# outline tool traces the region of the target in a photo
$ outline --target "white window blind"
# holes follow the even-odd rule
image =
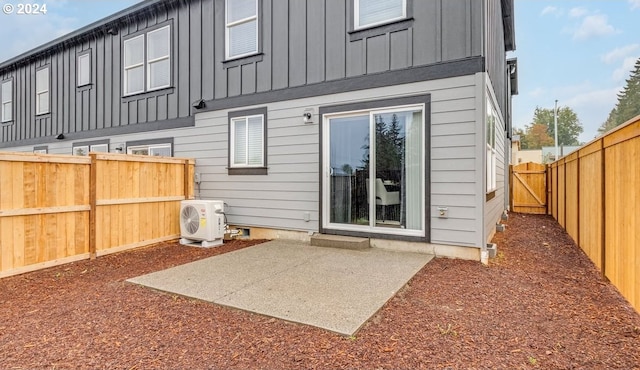
[[[257,0],[226,0],[226,58],[233,58],[258,52],[258,4]]]
[[[354,0],[355,28],[357,29],[388,22],[406,17],[406,0]]]
[[[231,152],[233,157],[232,162],[232,166],[247,166],[256,167],[264,165],[264,115],[257,115],[246,117],[236,118],[232,119],[232,142],[233,148]]]
[[[43,114],[49,112],[49,68],[47,67],[42,69],[41,69],[36,72],[36,114]]]
[[[1,100],[1,122],[8,122],[12,120],[12,81],[4,81],[0,90]]]
[[[90,53],[86,53],[78,56],[77,67],[78,71],[77,80],[77,86],[83,86],[88,84],[91,82],[90,75]]]
[[[144,34],[125,41],[124,44],[124,94],[126,95],[144,92]]]
[[[169,25],[162,28],[149,32],[147,36],[147,68],[148,78],[147,89],[152,90],[170,86],[170,34]]]

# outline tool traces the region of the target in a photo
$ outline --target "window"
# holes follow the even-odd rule
[[[169,87],[171,83],[170,42],[170,27],[169,25],[129,39],[124,41],[124,95],[130,95],[159,89]],[[146,54],[145,51],[145,40],[146,42]]]
[[[172,156],[172,145],[169,143],[166,144],[151,144],[147,145],[127,146],[127,154],[141,155],[160,156]]]
[[[91,152],[109,152],[109,146],[108,141],[101,140],[103,141],[90,142],[84,143],[79,143],[73,144],[73,148],[72,153],[74,155],[83,156],[87,156]]]
[[[12,121],[13,117],[12,116],[12,101],[13,97],[12,86],[12,80],[9,80],[2,83],[0,91],[1,111],[0,118],[2,123]]]
[[[226,4],[225,8],[226,12],[225,19],[226,29],[225,33],[226,41],[226,59],[235,58],[258,53],[258,0],[226,0]]]
[[[41,69],[36,72],[36,115],[44,114],[49,112],[49,66]]]
[[[322,117],[321,162],[322,190],[322,228],[366,234],[383,234],[422,238],[428,238],[429,175],[426,167],[429,162],[429,110],[430,95],[417,95],[373,101],[351,103],[319,108]]]
[[[229,175],[260,174],[267,175],[266,166],[266,142],[267,112],[266,107],[229,113]]]
[[[263,146],[263,129],[264,117],[261,115],[250,116],[231,119],[232,132],[231,130],[233,150],[231,151],[232,155],[232,166],[236,167],[241,166],[250,166],[255,167],[264,165]]]
[[[497,157],[496,146],[496,134],[497,114],[490,101],[487,100],[486,132],[486,171],[487,193],[494,191],[497,187],[497,165],[496,161]]]
[[[33,153],[42,154],[47,154],[48,152],[48,146],[37,146],[33,148]]]
[[[359,29],[391,22],[392,21],[406,18],[406,0],[354,0],[354,28]]]
[[[90,53],[86,52],[78,56],[77,61],[77,85],[78,87],[87,85],[91,83],[91,77],[90,70],[91,64]]]

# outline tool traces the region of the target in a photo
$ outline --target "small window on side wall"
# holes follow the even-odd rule
[[[12,80],[6,80],[8,81],[3,81],[0,90],[0,108],[1,112],[0,117],[0,122],[4,123],[9,122],[13,120],[13,87]]]
[[[259,27],[258,10],[258,0],[226,0],[225,5],[225,51],[226,59],[232,59],[251,55],[258,52],[258,31]]]
[[[360,29],[375,26],[406,18],[406,0],[354,0],[354,29]]]
[[[50,112],[49,103],[49,66],[41,69],[36,72],[36,115],[44,114]]]
[[[237,112],[229,113],[229,175],[258,174],[267,174],[266,161],[266,131],[267,113],[266,108],[261,108],[252,110]]]
[[[79,87],[91,84],[91,72],[90,74],[91,66],[91,56],[89,52],[85,52],[77,56],[77,86]]]

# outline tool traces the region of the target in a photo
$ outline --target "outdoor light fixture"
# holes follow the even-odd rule
[[[64,134],[60,133],[60,134],[56,136],[56,139],[59,140],[63,140],[65,138]]]
[[[201,109],[207,106],[204,100],[202,99],[196,100],[198,101],[193,102],[192,107],[195,109]]]
[[[303,120],[304,124],[313,124],[313,109],[311,108],[306,108],[303,114]]]
[[[106,32],[111,35],[117,35],[118,33],[118,31],[116,27],[112,27],[108,28]]]

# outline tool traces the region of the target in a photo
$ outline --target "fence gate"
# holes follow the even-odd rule
[[[547,210],[546,200],[547,196],[546,189],[546,165],[528,162],[511,167],[512,178],[511,179],[511,209],[515,212],[535,214],[546,214]]]

